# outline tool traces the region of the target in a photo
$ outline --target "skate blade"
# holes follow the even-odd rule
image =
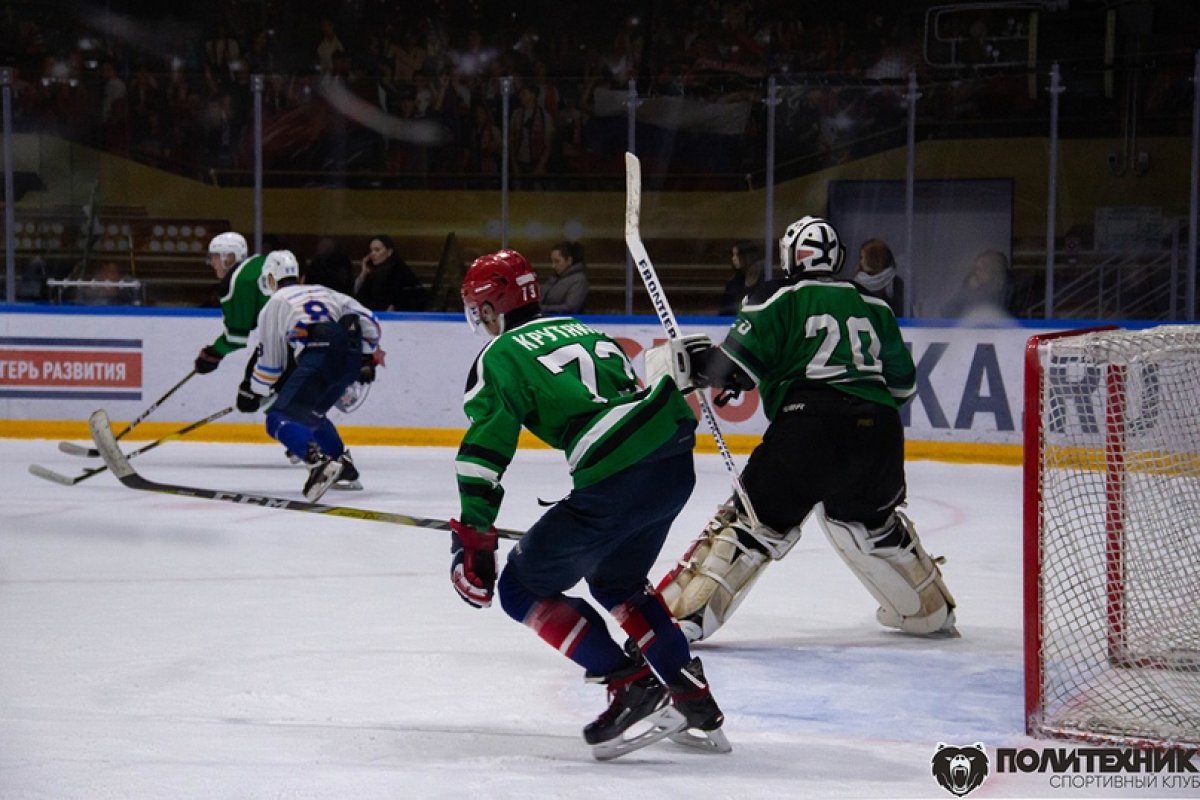
[[[364,488],[360,481],[356,480],[351,481],[345,480],[336,481],[331,488],[338,491],[360,491]]]
[[[601,761],[611,760],[628,753],[645,747],[655,742],[681,731],[686,726],[686,719],[677,709],[668,705],[642,719],[634,726],[642,729],[640,733],[627,737],[623,734],[611,740],[591,746],[594,759]],[[643,727],[648,723],[650,727]]]
[[[671,741],[682,746],[708,753],[721,754],[731,752],[732,747],[721,728],[711,731],[702,731],[698,729],[689,729],[685,728],[668,736]]]
[[[958,630],[956,626],[952,625],[948,628],[940,629],[929,634],[924,635],[924,638],[933,639],[954,639],[961,638],[961,634]]]

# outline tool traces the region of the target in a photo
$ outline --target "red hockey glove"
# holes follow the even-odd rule
[[[496,577],[496,559],[495,554],[498,544],[498,538],[494,525],[485,534],[452,518],[450,525],[452,532],[452,554],[451,581],[454,589],[465,602],[477,608],[489,607],[492,601]]]

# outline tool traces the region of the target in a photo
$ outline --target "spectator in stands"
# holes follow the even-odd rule
[[[318,243],[316,251],[305,267],[302,276],[302,283],[322,285],[348,295],[353,293],[355,280],[352,260],[341,248],[337,241],[330,237],[323,237]]]
[[[510,116],[510,157],[516,178],[515,185],[523,189],[540,189],[540,181],[532,180],[527,176],[545,176],[548,161],[553,150],[554,124],[549,112],[539,106],[536,89],[528,83],[519,90],[519,105]]]
[[[731,247],[730,264],[734,274],[725,285],[718,307],[717,314],[723,316],[732,316],[737,314],[744,299],[760,282],[764,266],[763,260],[759,256],[759,248],[755,243],[748,241],[741,241]]]
[[[541,286],[541,308],[543,313],[549,315],[571,315],[583,312],[589,291],[589,283],[582,244],[571,241],[557,243],[551,250],[550,257],[553,273]]]
[[[40,255],[36,255],[23,265],[16,288],[16,299],[20,301],[41,302],[46,299],[46,281],[49,276],[46,260]]]
[[[140,297],[136,281],[126,280],[126,275],[117,261],[105,261],[100,264],[92,278],[92,284],[80,287],[78,294],[78,303],[86,305],[141,305]]]
[[[238,40],[231,35],[228,25],[222,23],[218,26],[214,35],[204,43],[204,55],[206,63],[213,68],[214,73],[227,78],[231,73],[233,65],[241,59],[241,50]]]
[[[323,17],[320,21],[321,38],[315,49],[315,53],[318,65],[322,74],[327,75],[332,72],[334,53],[345,52],[345,47],[336,33],[334,21],[328,17]]]
[[[473,176],[480,176],[482,188],[491,188],[500,174],[503,141],[501,129],[496,123],[488,105],[482,102],[476,102],[472,109],[472,124],[466,162],[466,171]]]
[[[985,323],[1011,320],[1012,315],[1009,307],[1012,293],[1013,279],[1008,259],[1003,253],[989,249],[977,255],[957,294],[942,307],[942,316],[961,320],[970,323]]]
[[[117,73],[116,64],[110,59],[106,59],[101,66],[102,93],[100,114],[105,146],[112,153],[127,154],[129,150],[129,107],[127,86]]]
[[[377,235],[370,240],[368,253],[360,262],[361,270],[354,283],[354,297],[371,311],[421,311],[426,309],[428,302],[428,292],[409,266],[396,254],[394,241],[388,235]]]
[[[392,60],[392,80],[398,85],[406,85],[411,84],[417,72],[421,70],[425,62],[427,55],[425,49],[420,45],[416,34],[411,28],[406,26],[399,35],[399,40],[391,45],[385,54]]]
[[[860,246],[860,255],[853,281],[874,295],[886,301],[896,317],[904,316],[904,283],[897,270],[893,253],[883,240],[871,237]]]

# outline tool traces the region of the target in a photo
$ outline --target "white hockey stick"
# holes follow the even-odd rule
[[[669,339],[680,339],[681,334],[675,317],[640,235],[641,175],[640,161],[635,154],[627,152],[625,156],[627,192],[625,227],[625,240],[658,317]],[[719,451],[725,466],[731,475],[735,491],[751,523],[757,528],[760,523],[743,485],[738,471],[721,432],[706,394],[701,390],[696,392],[702,413]]]
[[[115,439],[119,441],[148,417],[179,389],[198,373],[194,369],[146,409],[123,429],[115,435]],[[93,458],[100,458],[100,453],[97,449],[84,447],[71,442],[59,442],[58,449],[65,454],[82,457]]]
[[[162,437],[134,451],[124,454],[127,460],[154,449],[164,443],[181,437],[194,430],[233,412],[236,407],[230,406]],[[30,473],[38,477],[65,485],[71,486],[79,483],[109,469],[107,464],[85,470],[79,475],[72,477],[63,475],[37,464],[31,464],[28,469]],[[100,450],[95,451],[100,455]]]

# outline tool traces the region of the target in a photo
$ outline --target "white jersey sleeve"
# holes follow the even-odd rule
[[[267,394],[279,379],[287,363],[289,348],[299,353],[306,346],[309,326],[318,323],[334,323],[347,314],[359,315],[362,338],[362,353],[371,354],[378,348],[382,328],[372,313],[352,297],[320,285],[290,285],[277,290],[271,297],[260,313],[257,326],[262,342],[262,350],[251,378],[251,389],[259,395]]]

